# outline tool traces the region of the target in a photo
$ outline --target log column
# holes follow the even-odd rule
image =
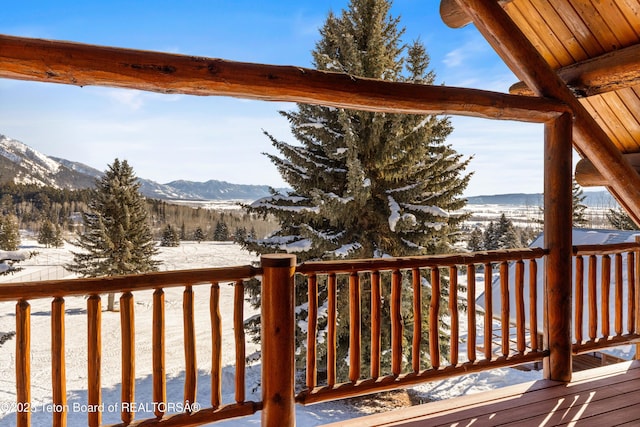
[[[263,271],[261,315],[262,387],[262,395],[263,407],[260,425],[270,427],[295,427],[295,392],[294,387],[295,365],[295,322],[294,303],[295,297],[294,277],[296,261],[295,255],[283,254],[271,254],[260,257]]]
[[[544,164],[544,245],[549,252],[546,258],[545,293],[547,310],[544,335],[546,343],[545,347],[551,352],[544,364],[544,375],[547,380],[571,381],[572,359],[571,315],[572,311],[572,161],[572,115],[564,114],[552,122],[545,124]]]

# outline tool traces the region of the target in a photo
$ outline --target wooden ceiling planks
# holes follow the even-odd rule
[[[629,108],[626,102],[620,95],[628,90],[620,90],[618,91],[606,93],[601,95],[601,99],[607,106],[612,116],[615,116],[617,120],[621,125],[621,129],[617,129],[616,133],[621,143],[621,150],[623,153],[634,152],[640,150],[640,146],[638,143],[640,140],[640,129],[638,119]]]
[[[526,9],[521,8],[523,5],[513,1],[504,8],[513,20],[524,33],[528,35],[531,42],[542,55],[546,61],[553,69],[557,69],[573,61],[570,53],[557,38],[550,27],[545,22],[539,14],[536,9],[529,4]]]
[[[478,0],[441,0],[441,11],[446,11],[443,20],[449,25],[456,27],[462,26],[474,19],[477,27],[517,75],[531,85],[534,93],[558,98],[570,105],[576,113],[574,132],[574,144],[580,154],[589,158],[607,181],[611,192],[632,215],[635,221],[640,225],[640,177],[622,157],[622,153],[640,152],[640,135],[637,131],[640,120],[636,82],[640,82],[640,69],[638,65],[636,47],[640,46],[640,16],[636,13],[640,8],[639,0],[517,0],[483,3]],[[560,75],[569,86],[569,91],[557,86]],[[501,8],[512,24],[500,16]],[[521,85],[513,85],[520,93],[524,92]],[[516,33],[522,31],[523,41]]]
[[[539,1],[533,2],[529,1],[530,6],[525,10],[535,9],[540,20],[547,23],[549,28],[549,32],[555,39],[554,46],[567,52],[570,58],[567,58],[567,61],[561,61],[563,67],[565,66],[588,59],[589,56],[567,25],[562,17],[549,1]]]
[[[550,0],[550,2],[557,12],[563,19],[564,23],[574,36],[576,40],[590,57],[598,56],[604,53],[604,50],[592,32],[582,19],[578,13],[567,0]]]
[[[640,0],[513,0],[502,7],[540,53],[552,69],[561,70],[563,74],[574,75],[570,79],[577,95],[589,97],[581,101],[622,153],[640,152],[640,133],[637,128],[640,121],[640,101],[635,90],[629,90],[628,85],[637,79],[637,73],[631,74],[630,66],[637,71],[637,66],[633,61],[629,62],[629,56],[637,57],[637,51],[628,49],[629,55],[622,56],[624,49],[640,44]],[[599,57],[603,59],[594,65],[607,67],[613,71],[590,80],[594,75],[585,61]],[[578,66],[578,62],[587,74],[578,77],[570,72],[571,67]],[[513,86],[512,93],[527,93],[520,84]]]

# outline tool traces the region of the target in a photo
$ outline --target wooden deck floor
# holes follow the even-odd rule
[[[359,418],[330,425],[334,427],[397,426],[454,426],[459,427],[474,426],[594,426],[599,427],[640,425],[640,361],[621,363],[574,373],[572,382],[567,384],[543,380],[526,383],[475,394]]]

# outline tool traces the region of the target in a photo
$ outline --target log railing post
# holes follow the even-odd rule
[[[545,227],[544,244],[549,253],[546,259],[545,289],[547,316],[546,328],[544,332],[546,348],[550,351],[549,357],[544,360],[544,375],[546,379],[570,381],[572,368],[572,337],[571,333],[572,299],[572,124],[572,115],[566,114],[545,125],[544,164],[544,221]]]
[[[295,426],[295,393],[294,386],[295,364],[295,319],[294,306],[295,296],[294,279],[296,260],[295,255],[283,254],[271,254],[260,257],[263,271],[261,313],[262,388],[262,397],[263,405],[261,426],[274,426],[291,427]]]

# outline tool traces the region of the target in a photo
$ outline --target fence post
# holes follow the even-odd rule
[[[285,427],[295,427],[295,391],[294,387],[295,365],[295,321],[294,304],[295,300],[294,277],[296,261],[295,255],[283,254],[270,254],[261,256],[263,272],[261,299],[261,340],[262,362],[262,395],[263,407],[260,425],[270,427],[280,426]]]
[[[551,354],[544,360],[544,378],[567,382],[571,380],[572,366],[572,190],[572,126],[573,118],[571,114],[566,113],[553,121],[545,124],[544,173],[544,245],[547,250],[545,278],[546,318],[544,335],[546,347]]]

